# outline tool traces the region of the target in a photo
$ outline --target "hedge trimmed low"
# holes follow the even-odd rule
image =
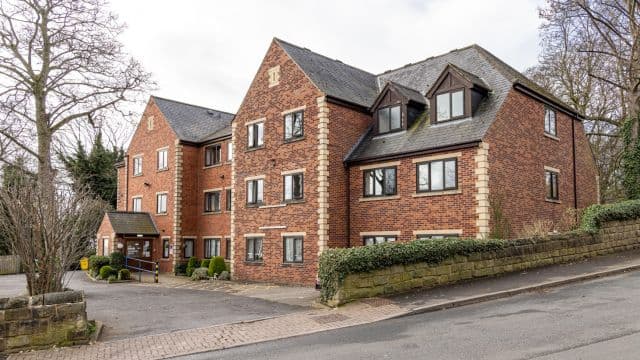
[[[616,203],[600,205],[598,204],[590,206],[584,210],[581,221],[581,229],[590,233],[596,233],[604,222],[611,221],[617,221],[635,219],[640,218],[640,200],[628,200]]]
[[[469,255],[473,253],[501,250],[505,245],[505,240],[491,240],[457,239],[418,240],[404,243],[389,243],[359,247],[330,249],[322,253],[319,260],[319,269],[318,274],[321,287],[321,297],[324,302],[333,297],[339,286],[348,274],[367,272],[395,265],[413,264],[423,262],[435,264],[457,255]]]

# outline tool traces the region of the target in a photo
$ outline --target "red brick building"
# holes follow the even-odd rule
[[[218,121],[227,125],[219,136],[205,136],[208,130],[197,130],[192,124],[193,138],[189,139],[175,131],[177,121],[166,121],[169,111],[158,110],[153,97],[142,120],[151,116],[170,125],[158,125],[158,135],[175,155],[176,170],[173,183],[162,183],[175,207],[168,214],[174,223],[166,222],[145,205],[142,210],[151,212],[161,237],[170,237],[172,261],[184,259],[185,238],[194,237],[195,256],[204,256],[204,239],[229,236],[232,277],[240,279],[311,285],[315,283],[319,253],[329,248],[365,245],[393,241],[450,236],[488,238],[495,221],[491,216],[499,211],[513,238],[534,221],[558,221],[568,209],[579,209],[598,201],[595,164],[582,126],[581,115],[476,44],[377,75],[274,38],[232,122]],[[159,185],[129,176],[135,154],[148,153],[159,147],[154,136],[139,128],[131,144],[126,162],[120,171],[119,210],[129,210],[134,194],[154,197]],[[229,210],[207,216],[202,213],[203,193],[206,189],[230,189],[233,197]],[[212,170],[201,166],[207,144],[221,143],[223,151],[230,140],[235,153],[230,165],[224,162]]]

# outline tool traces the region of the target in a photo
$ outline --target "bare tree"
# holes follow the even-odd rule
[[[55,146],[63,147],[74,124],[83,122],[98,126],[112,114],[126,111],[126,103],[139,97],[150,86],[150,76],[137,61],[128,56],[117,38],[123,29],[116,16],[105,9],[105,0],[0,0],[0,159],[10,164],[14,152],[28,156],[35,165],[35,184],[28,193],[23,189],[18,198],[13,198],[11,194],[3,194],[6,218],[1,220],[13,233],[16,254],[20,256],[28,271],[38,271],[37,279],[33,272],[29,280],[30,292],[35,293],[60,290],[59,283],[68,260],[75,254],[67,248],[76,239],[71,230],[78,231],[77,221],[87,221],[80,212],[91,213],[93,206],[85,197],[85,193],[71,194],[61,190],[57,181],[53,154],[60,152]],[[24,203],[25,199],[40,204],[40,208]],[[19,245],[20,237],[27,246]],[[66,211],[70,212],[75,218],[67,216]],[[72,208],[58,202],[72,204]],[[52,234],[53,228],[60,233]],[[27,215],[27,210],[35,212]]]

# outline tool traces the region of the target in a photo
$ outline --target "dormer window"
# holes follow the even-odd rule
[[[436,106],[437,120],[438,122],[443,121],[453,120],[464,116],[464,90],[461,89],[457,91],[449,92],[436,95]]]
[[[395,106],[391,106],[379,109],[378,112],[378,128],[380,134],[384,133],[396,131],[402,129],[401,112],[401,108],[400,104]]]

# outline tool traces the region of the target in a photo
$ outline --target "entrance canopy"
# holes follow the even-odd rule
[[[153,220],[149,213],[139,212],[133,212],[115,211],[106,213],[114,233],[121,236],[146,236],[155,237],[160,235]]]

